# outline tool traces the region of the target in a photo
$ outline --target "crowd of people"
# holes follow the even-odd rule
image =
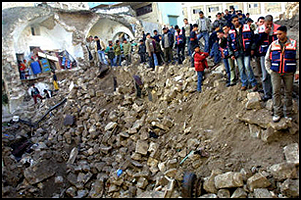
[[[292,113],[292,91],[294,78],[294,74],[298,65],[298,57],[296,41],[287,37],[287,27],[274,24],[272,15],[259,17],[255,23],[251,18],[249,13],[244,14],[241,10],[235,11],[232,7],[229,12],[228,8],[224,12],[216,14],[216,19],[212,22],[210,18],[205,17],[202,11],[199,12],[199,17],[194,24],[189,23],[185,17],[183,28],[176,25],[169,28],[165,26],[162,30],[163,34],[161,36],[156,29],[151,33],[144,33],[137,47],[137,52],[140,56],[140,62],[144,63],[148,61],[149,67],[155,70],[157,66],[170,63],[174,64],[176,59],[178,64],[182,64],[184,59],[188,57],[191,62],[191,66],[196,68],[198,78],[197,89],[198,93],[202,91],[202,84],[205,68],[208,68],[207,59],[212,59],[215,65],[219,64],[222,60],[226,71],[227,77],[226,87],[230,87],[236,85],[240,80],[241,84],[241,90],[245,91],[249,88],[253,91],[258,91],[258,82],[255,77],[251,63],[251,59],[255,59],[256,63],[256,70],[261,78],[263,97],[263,102],[273,98],[274,115],[273,121],[278,122],[282,116],[290,117]],[[88,49],[91,56],[90,61],[95,62],[96,53],[101,64],[108,64],[105,55],[106,53],[111,66],[121,66],[121,55],[123,54],[127,64],[130,64],[132,49],[130,43],[124,38],[122,45],[118,39],[114,44],[109,40],[109,44],[106,48],[104,44],[97,36],[90,36],[88,40]],[[285,105],[284,115],[282,111],[283,106],[280,97],[281,79],[284,83]],[[203,37],[204,43],[200,42]]]

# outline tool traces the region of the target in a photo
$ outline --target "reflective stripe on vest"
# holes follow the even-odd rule
[[[285,48],[281,51],[281,45],[279,44],[279,40],[274,41],[271,45],[271,52],[269,56],[270,56],[271,62],[271,70],[275,71],[279,73],[295,72],[296,70],[296,55],[297,45],[296,40],[290,39],[290,42],[285,44]]]

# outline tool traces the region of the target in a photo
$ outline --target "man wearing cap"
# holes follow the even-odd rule
[[[277,28],[277,37],[278,39],[271,43],[267,51],[265,58],[265,65],[267,72],[271,75],[271,79],[273,91],[273,104],[274,114],[272,118],[274,122],[278,122],[284,114],[285,118],[292,120],[292,109],[293,105],[292,98],[294,75],[299,65],[298,61],[299,59],[299,54],[297,46],[297,41],[287,37],[287,30],[286,26],[281,26]],[[281,90],[282,86],[284,89],[284,107],[283,107],[281,95]],[[281,84],[283,80],[283,85]]]

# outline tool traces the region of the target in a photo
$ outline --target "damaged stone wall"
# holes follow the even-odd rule
[[[112,15],[93,12],[89,10],[64,10],[57,8],[53,8],[49,6],[43,7],[15,7],[2,10],[2,75],[9,100],[9,107],[12,114],[21,110],[19,106],[23,100],[25,92],[28,86],[22,83],[19,77],[19,72],[16,57],[16,53],[23,53],[25,57],[29,55],[29,46],[39,46],[43,50],[49,50],[58,49],[67,50],[76,60],[79,67],[84,67],[89,65],[88,61],[88,53],[85,44],[85,39],[89,34],[90,30],[94,30],[95,35],[98,35],[98,31],[102,30],[101,35],[103,35],[106,41],[115,37],[109,33],[116,34],[119,32],[125,32],[132,37],[131,39],[137,38],[137,35],[142,36],[142,27],[140,22],[135,17],[123,15]],[[39,27],[40,35],[34,36],[31,35],[31,27]],[[113,33],[106,31],[107,26],[112,20],[115,24]],[[135,30],[131,29],[135,26]]]

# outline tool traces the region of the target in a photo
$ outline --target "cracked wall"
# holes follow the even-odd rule
[[[38,46],[43,50],[52,50],[56,49],[67,50],[76,60],[79,67],[88,67],[88,53],[85,46],[85,39],[89,34],[97,35],[106,42],[115,37],[120,31],[128,34],[130,38],[135,40],[140,37],[143,29],[140,21],[133,17],[122,14],[109,15],[111,14],[96,13],[89,10],[79,10],[73,11],[53,8],[49,7],[15,7],[2,10],[2,78],[4,81],[7,95],[9,99],[9,111],[13,114],[21,111],[19,106],[22,102],[29,84],[20,80],[16,57],[16,54],[24,54],[25,58],[30,54],[30,46]],[[32,36],[31,27],[38,27],[39,34]]]

